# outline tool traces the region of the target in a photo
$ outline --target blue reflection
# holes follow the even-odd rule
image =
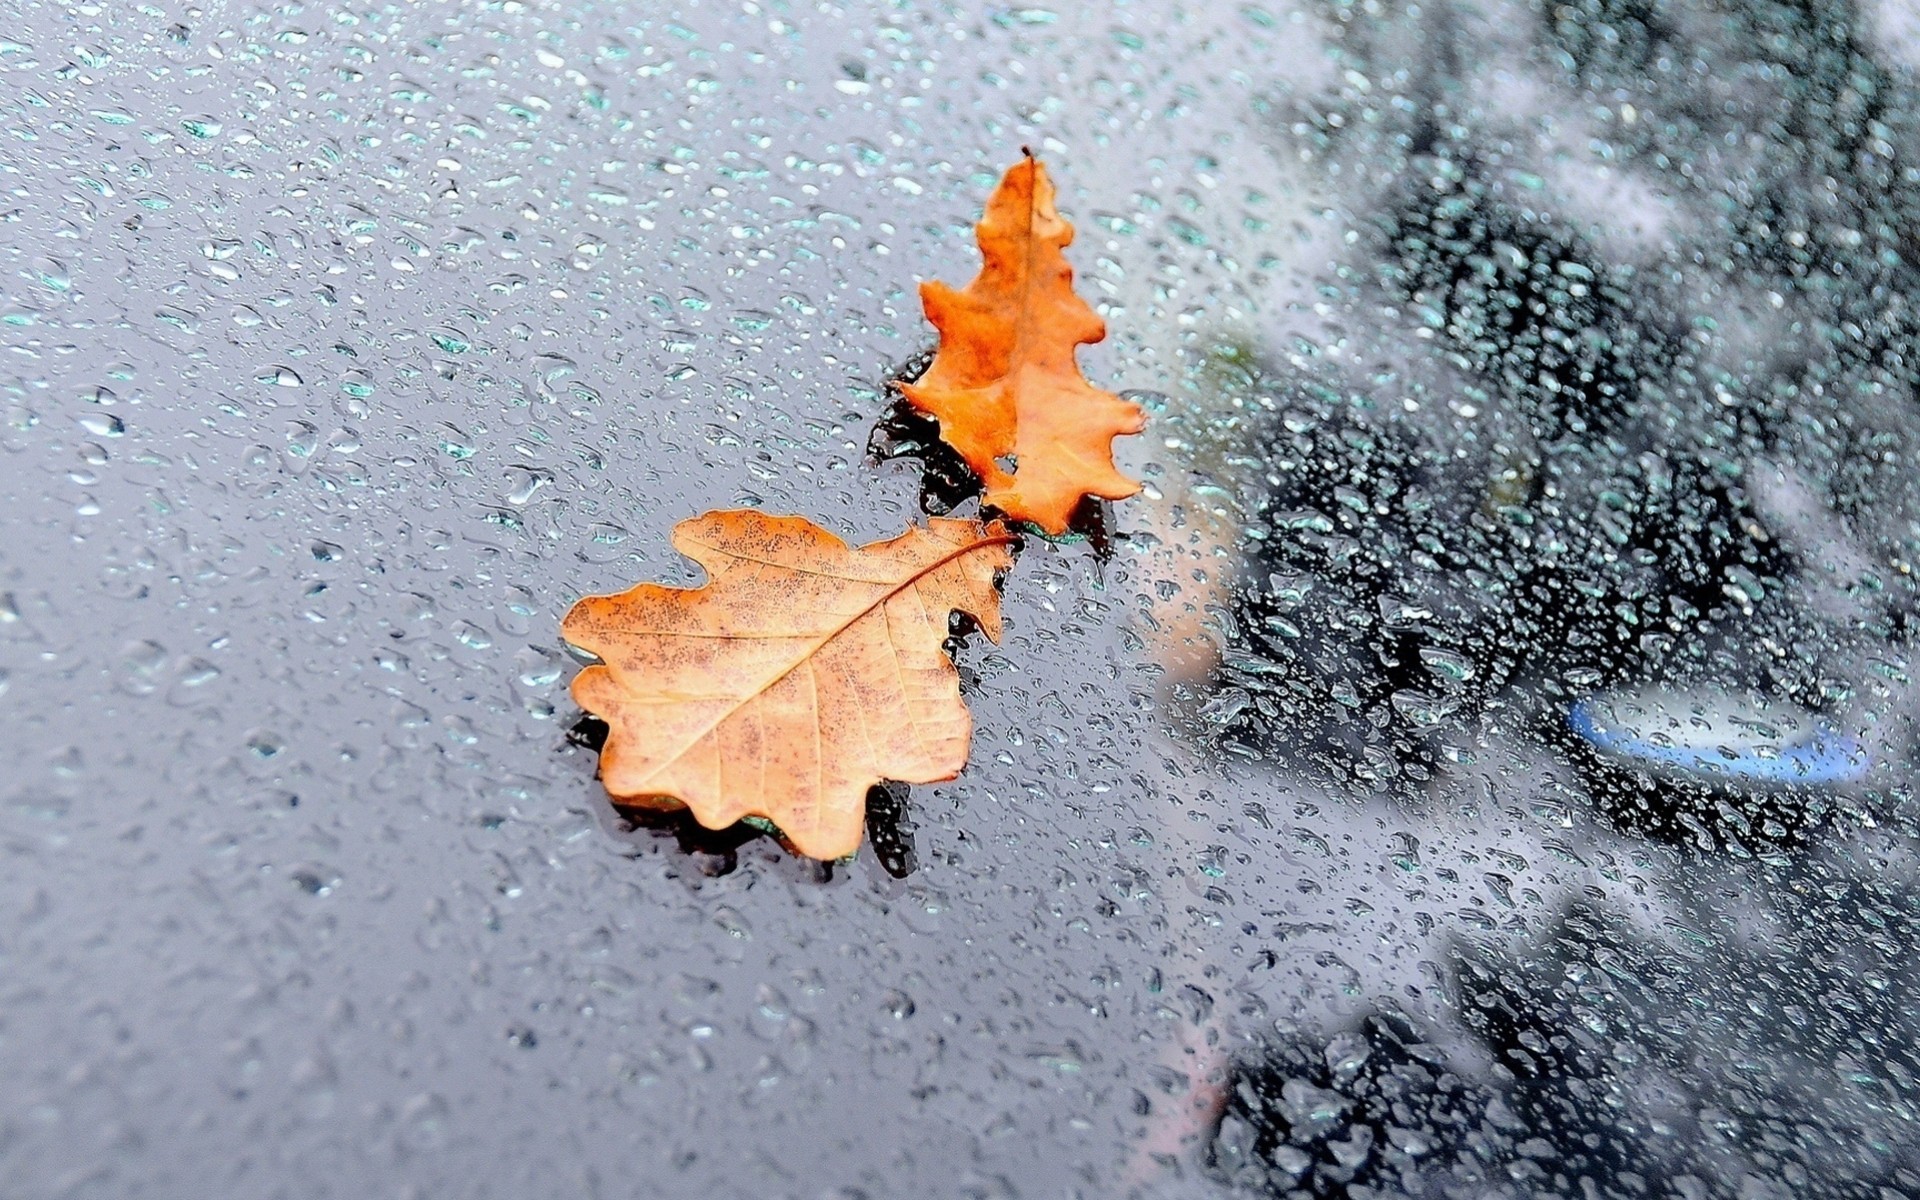
[[[1566,722],[1573,733],[1596,748],[1643,766],[1672,768],[1680,772],[1727,781],[1792,784],[1834,784],[1856,782],[1865,777],[1868,759],[1860,740],[1819,724],[1797,739],[1781,741],[1729,738],[1707,745],[1692,745],[1643,736],[1632,730],[1607,727],[1602,716],[1604,698],[1587,697],[1573,703]]]

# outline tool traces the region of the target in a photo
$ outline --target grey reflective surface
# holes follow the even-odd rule
[[[1904,1195],[1920,1192],[1911,721],[1915,250],[1920,26],[1899,4],[1134,5],[1070,10],[768,5],[32,7],[0,33],[4,394],[0,488],[0,1170],[10,1196],[522,1196]],[[825,869],[750,840],[631,827],[606,804],[578,738],[558,617],[579,594],[692,577],[666,544],[674,521],[715,506],[800,512],[860,541],[893,534],[922,507],[916,465],[867,455],[891,377],[929,345],[913,285],[972,274],[971,220],[1022,143],[1046,158],[1081,234],[1070,255],[1113,335],[1081,358],[1097,383],[1143,394],[1155,423],[1120,454],[1149,490],[1112,510],[1112,544],[1028,542],[1006,589],[1007,641],[962,650],[977,740],[963,777],[896,797],[857,860]]]

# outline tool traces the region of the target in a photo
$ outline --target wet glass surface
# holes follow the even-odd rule
[[[35,6],[0,31],[4,388],[0,517],[0,1171],[14,1196],[1854,1196],[1920,1194],[1912,642],[1920,24],[1901,3],[1314,3],[988,8],[901,5]],[[980,203],[1023,143],[1047,160],[1080,237],[1068,253],[1112,334],[1080,357],[1093,381],[1143,401],[1153,424],[1118,450],[1147,492],[1108,510],[1098,538],[1027,542],[1005,588],[1006,641],[956,649],[976,724],[972,764],[954,783],[877,791],[857,858],[814,865],[758,833],[631,821],[605,801],[557,622],[579,595],[695,578],[666,542],[675,521],[717,506],[799,513],[865,542],[958,499],[891,392],[932,348],[914,284],[972,275]]]

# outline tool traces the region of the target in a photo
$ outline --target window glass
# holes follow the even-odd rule
[[[735,3],[36,5],[0,33],[0,342],[0,848],[0,1163],[21,1196],[1293,1196],[1885,1197],[1920,1192],[1912,676],[1920,23],[1899,0],[1389,0],[1010,7]],[[858,857],[820,865],[749,826],[718,833],[616,810],[595,778],[599,729],[574,705],[559,618],[579,596],[700,578],[667,541],[676,521],[718,507],[801,514],[861,543],[965,499],[894,399],[935,345],[915,285],[972,276],[981,204],[1023,145],[1046,161],[1073,223],[1075,284],[1110,327],[1081,365],[1151,413],[1117,454],[1145,488],[1060,541],[1027,536],[1004,591],[1005,639],[954,642],[974,726],[971,763],[953,783],[877,789]]]

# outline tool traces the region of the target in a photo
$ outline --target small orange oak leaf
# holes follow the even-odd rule
[[[824,860],[851,856],[860,844],[867,790],[884,779],[918,784],[955,778],[967,759],[972,719],[959,693],[959,675],[944,650],[952,611],[967,612],[996,643],[1001,629],[996,573],[1011,567],[1013,538],[1002,525],[936,518],[897,537],[855,548],[803,518],[736,510],[711,512],[676,525],[671,544],[706,570],[709,582],[692,589],[643,583],[619,595],[584,597],[562,619],[562,637],[603,660],[580,671],[571,688],[576,702],[610,726],[599,764],[605,788],[618,803],[668,809],[687,806],[702,825],[719,830],[751,815],[771,820],[799,853]]]
[[[1083,495],[1119,500],[1140,491],[1140,484],[1119,473],[1112,460],[1112,438],[1144,429],[1146,414],[1137,406],[1090,385],[1079,371],[1076,346],[1102,341],[1105,323],[1072,289],[1072,271],[1063,254],[1075,231],[1055,210],[1053,186],[1041,162],[1029,155],[1007,171],[988,201],[976,234],[984,262],[980,273],[961,291],[930,280],[920,286],[925,315],[941,334],[936,356],[924,376],[900,389],[911,405],[938,420],[943,437],[980,477],[985,487],[983,503],[1055,535],[1064,533]]]

